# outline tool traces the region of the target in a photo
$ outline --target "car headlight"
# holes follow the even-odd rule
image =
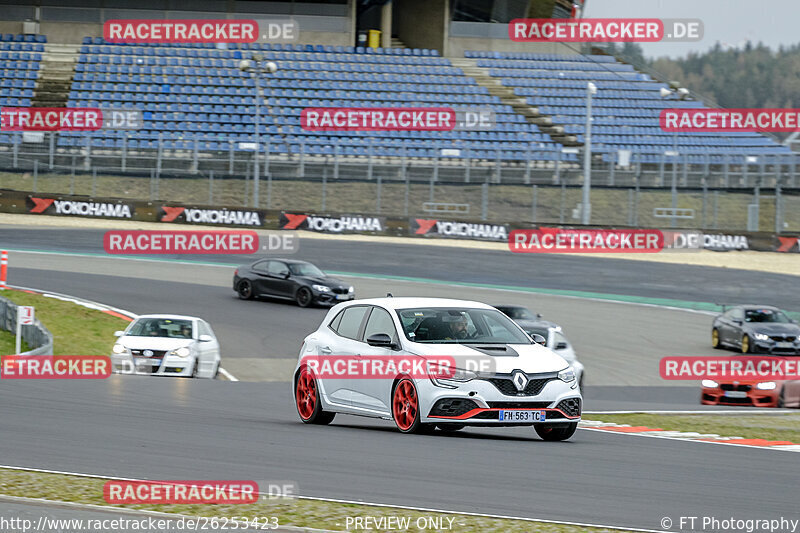
[[[708,388],[716,388],[719,386],[717,382],[709,379],[703,379],[701,383],[703,387]]]
[[[563,370],[558,373],[558,378],[563,381],[567,383],[571,383],[576,379],[574,370],[570,367]]]
[[[477,373],[463,369],[453,368],[452,369],[430,370],[428,374],[431,381],[434,385],[445,388],[456,388],[458,384],[465,383],[477,378]]]
[[[756,333],[755,332],[754,337],[757,340],[764,341],[769,340],[769,335],[762,333]]]
[[[186,357],[190,355],[191,351],[189,347],[182,347],[177,349],[170,352],[170,355],[175,355],[181,357]]]
[[[331,291],[330,287],[323,285],[319,285],[315,284],[311,287],[315,290],[319,292],[329,292]]]
[[[771,381],[769,382],[762,382],[757,384],[756,387],[759,390],[774,390],[776,387],[776,383]]]
[[[796,340],[799,342],[800,342],[800,336],[799,334]]]
[[[348,291],[348,293],[352,294],[353,292],[354,294],[354,286],[349,286]]]
[[[119,343],[117,343],[112,347],[112,352],[115,354],[122,354],[126,352],[126,347]]]

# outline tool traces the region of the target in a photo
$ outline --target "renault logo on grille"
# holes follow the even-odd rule
[[[153,355],[153,352],[150,350],[145,350],[141,353],[143,353],[143,355],[148,357]]]
[[[523,391],[526,387],[528,383],[529,379],[523,372],[519,371],[512,372],[512,381],[517,389],[519,391]]]

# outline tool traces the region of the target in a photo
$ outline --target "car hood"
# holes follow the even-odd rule
[[[790,334],[800,335],[800,328],[797,324],[785,323],[765,323],[751,323],[747,324],[748,331],[762,333],[770,335],[775,334],[783,335]]]
[[[182,339],[155,337],[129,336],[124,336],[119,338],[118,342],[127,348],[132,349],[140,349],[163,350],[170,351],[185,346],[191,345],[194,341],[191,339]]]
[[[459,344],[431,344],[413,343],[414,353],[423,356],[452,356],[456,358],[456,363],[460,366],[464,358],[474,357],[478,360],[489,360],[493,371],[497,373],[509,373],[516,369],[529,373],[548,373],[561,371],[569,366],[566,360],[546,347],[536,344],[524,344],[493,345],[482,343],[476,343],[471,345]],[[497,350],[495,355],[487,355],[487,353],[495,353],[495,351],[481,348],[490,346],[494,347],[505,346],[510,349],[506,352]]]

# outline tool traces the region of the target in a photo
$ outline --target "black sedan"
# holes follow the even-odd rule
[[[250,264],[238,267],[233,276],[233,288],[242,300],[261,296],[265,296],[295,301],[301,307],[307,307],[312,304],[333,304],[354,299],[355,295],[354,287],[326,274],[313,264],[304,261],[283,259],[262,259]]]
[[[792,320],[782,311],[777,308],[769,306],[741,305],[726,309],[723,313],[715,318],[712,327],[712,347],[717,348],[728,347],[741,350],[742,354],[760,352],[781,355],[800,355],[800,326],[796,321]]]

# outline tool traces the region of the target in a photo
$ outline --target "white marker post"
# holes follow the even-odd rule
[[[18,306],[17,309],[16,344],[15,354],[20,354],[21,350],[21,344],[22,336],[21,338],[22,325],[33,325],[34,321],[34,306]]]

